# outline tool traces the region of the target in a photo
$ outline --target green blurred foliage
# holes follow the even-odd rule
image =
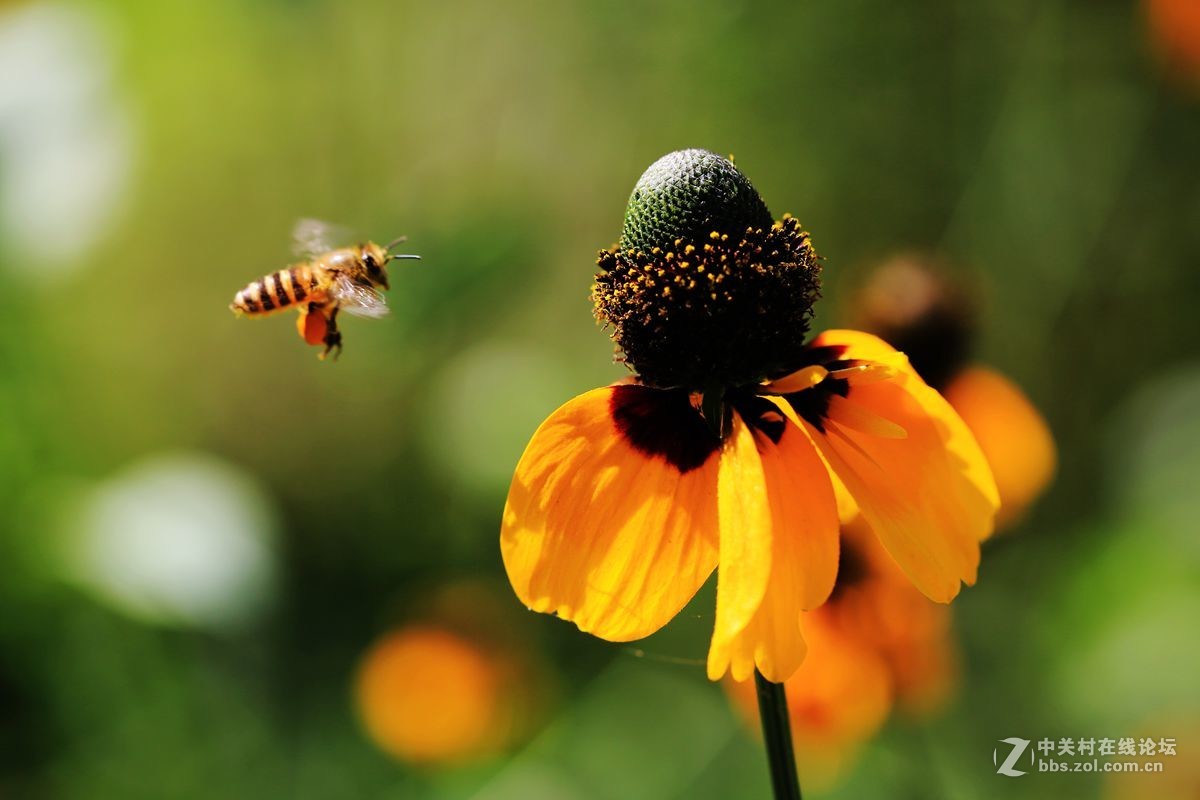
[[[622,376],[586,299],[595,252],[616,240],[627,194],[643,168],[664,152],[693,145],[734,154],[776,214],[796,213],[828,261],[820,325],[836,324],[837,296],[876,260],[899,250],[935,249],[982,279],[988,313],[979,356],[1016,379],[1045,413],[1061,447],[1058,483],[1018,530],[988,545],[978,586],[957,603],[967,676],[955,708],[927,727],[894,723],[835,797],[1093,797],[1103,789],[1094,776],[1028,776],[1017,782],[993,774],[991,751],[1004,736],[1125,736],[1169,711],[1196,719],[1197,502],[1194,496],[1200,235],[1200,99],[1161,81],[1135,4],[1114,1],[852,2],[404,3],[287,0],[63,4],[90,21],[112,53],[114,94],[128,110],[134,157],[113,223],[69,271],[43,275],[33,255],[0,238],[0,605],[0,797],[44,798],[279,797],[581,798],[762,797],[768,792],[762,753],[699,667],[712,619],[710,589],[637,657],[547,617],[515,613],[515,632],[560,672],[558,704],[543,730],[509,756],[454,770],[415,769],[386,760],[360,733],[349,698],[355,661],[376,634],[408,615],[423,585],[463,576],[502,577],[496,534],[509,472],[539,421],[571,395]],[[70,500],[142,457],[177,449],[206,452],[255,477],[281,516],[279,597],[248,629],[200,631],[148,625],[103,606],[63,577],[60,553]],[[381,242],[403,233],[424,261],[395,264],[388,321],[347,320],[342,360],[323,364],[297,338],[290,319],[236,320],[225,309],[238,287],[288,262],[290,225],[304,215],[334,220]],[[1157,380],[1166,371],[1192,377],[1182,388]],[[1173,408],[1180,427],[1148,424]],[[35,3],[0,8],[0,24]]]

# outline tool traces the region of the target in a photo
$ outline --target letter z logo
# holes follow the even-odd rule
[[[1014,737],[999,740],[1005,744],[1009,744],[1012,748],[1007,757],[997,768],[997,773],[1005,776],[1016,777],[1026,774],[1023,770],[1015,769],[1014,766],[1030,744],[1030,740]],[[993,763],[996,764],[998,760],[998,748],[993,750]]]

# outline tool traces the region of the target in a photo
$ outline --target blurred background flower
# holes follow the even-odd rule
[[[979,292],[968,275],[953,275],[950,267],[932,257],[912,254],[889,259],[862,277],[863,283],[849,300],[849,325],[878,335],[903,352],[925,380],[944,395],[971,430],[989,462],[1000,493],[1001,506],[996,518],[997,531],[1011,527],[1050,483],[1056,467],[1057,455],[1053,437],[1042,415],[1016,384],[992,368],[972,363],[979,334]]]
[[[485,753],[498,745],[496,740],[504,735],[504,722],[500,708],[500,678],[488,655],[464,638],[437,627],[412,627],[395,631],[376,642],[365,656],[357,684],[358,705],[369,734],[379,747],[400,759],[418,763],[460,759]]]
[[[24,269],[26,279],[78,269],[88,250],[108,231],[130,178],[134,149],[133,120],[115,82],[113,49],[103,16],[81,7],[63,3],[20,3],[0,10],[0,164],[0,239],[10,250],[9,265]]]
[[[785,684],[798,766],[805,790],[827,790],[835,785],[841,774],[852,767],[858,750],[881,730],[893,703],[892,679],[885,661],[873,645],[841,630],[827,614],[817,612],[805,617],[804,632],[808,654],[798,673]],[[760,728],[754,681],[736,682],[729,680],[727,684],[739,709],[754,730]]]
[[[1200,746],[1183,725],[1196,718],[1198,521],[1194,490],[1200,237],[1196,188],[1200,111],[1193,92],[1166,90],[1145,3],[1080,0],[890,3],[676,1],[636,8],[596,3],[386,3],[379,0],[180,4],[26,0],[0,7],[0,479],[0,796],[26,798],[296,797],[621,799],[767,797],[762,748],[702,669],[714,602],[710,586],[669,626],[633,651],[576,635],[568,625],[525,612],[506,592],[472,609],[507,608],[492,648],[551,664],[552,694],[522,733],[491,754],[437,766],[393,758],[367,735],[351,687],[372,644],[410,625],[448,625],[420,602],[447,581],[504,582],[495,535],[511,469],[530,434],[562,398],[624,375],[587,311],[596,247],[611,242],[633,180],[654,157],[683,146],[731,152],[777,209],[797,214],[826,260],[820,329],[848,322],[844,311],[871,267],[899,252],[938,253],[979,297],[974,359],[1018,386],[1053,432],[1058,458],[1053,486],[987,546],[978,584],[956,600],[950,635],[960,653],[958,687],[939,713],[914,726],[892,713],[826,797],[1097,797],[1108,789],[1101,775],[997,777],[991,756],[999,738],[1069,735],[1178,736],[1181,755]],[[389,320],[357,326],[339,363],[319,364],[288,324],[239,325],[226,308],[237,288],[289,261],[289,230],[299,217],[327,218],[382,241],[404,233],[422,261],[393,275]],[[138,551],[115,562],[79,560],[82,540]]]
[[[910,720],[919,720],[940,711],[953,694],[958,680],[958,651],[951,634],[951,607],[931,601],[915,589],[863,521],[856,513],[842,528],[838,580],[827,604],[804,616],[804,636],[809,649],[801,669],[786,685],[798,764],[809,788],[830,789],[855,765],[858,751],[879,732],[895,706]],[[757,725],[757,699],[752,681],[725,683],[745,716]]]
[[[218,628],[242,624],[259,616],[274,594],[277,568],[275,542],[278,531],[278,514],[254,480],[236,468],[211,457],[182,453],[153,456],[121,471],[85,494],[64,545],[65,576],[116,610],[147,621],[173,625]]]
[[[355,704],[367,735],[381,750],[402,761],[421,766],[453,766],[498,755],[518,744],[529,732],[556,690],[540,659],[515,633],[510,621],[513,609],[500,603],[504,596],[478,580],[427,587],[418,602],[425,610],[420,616],[397,625],[373,641],[360,661],[354,688]]]
[[[1194,87],[1200,86],[1200,7],[1188,0],[1144,0],[1144,4],[1152,45],[1168,70]]]

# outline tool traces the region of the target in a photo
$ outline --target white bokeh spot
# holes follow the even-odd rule
[[[106,231],[118,209],[130,177],[133,149],[132,123],[114,88],[111,47],[98,23],[86,11],[55,3],[34,3],[0,11],[0,250],[16,254],[8,266],[38,275],[64,274],[82,266],[86,253]]]
[[[274,592],[276,573],[275,546],[278,524],[267,497],[245,473],[233,466],[201,453],[155,456],[124,471],[94,489],[82,507],[69,555],[73,579],[107,605],[146,621],[186,626],[219,628],[238,625],[257,617],[267,606]]]

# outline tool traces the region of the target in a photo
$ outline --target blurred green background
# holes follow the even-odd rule
[[[660,154],[691,145],[734,154],[776,214],[794,212],[826,259],[826,290],[817,327],[839,323],[839,298],[866,268],[899,250],[933,249],[977,278],[986,292],[979,358],[1016,379],[1047,416],[1061,449],[1058,481],[1019,529],[986,546],[980,580],[955,605],[965,676],[955,704],[923,726],[892,722],[834,797],[1096,797],[1110,789],[1098,775],[998,777],[991,753],[1002,737],[1176,736],[1182,760],[1200,752],[1199,664],[1200,274],[1200,94],[1162,69],[1138,4],[1116,0],[1065,0],[586,3],[405,3],[278,0],[0,3],[0,597],[0,798],[765,798],[769,791],[762,749],[700,667],[712,622],[711,593],[636,653],[521,609],[503,580],[497,526],[511,470],[537,424],[565,399],[623,375],[587,301],[595,251],[615,241],[633,181]],[[491,634],[524,663],[530,712],[499,752],[452,766],[412,765],[386,757],[363,732],[353,704],[353,680],[365,649],[391,627],[420,617],[431,588],[462,580],[487,589],[456,614],[490,620]],[[341,361],[320,363],[286,319],[238,321],[225,308],[238,287],[289,262],[289,230],[300,216],[330,219],[380,242],[404,233],[424,261],[394,264],[389,320],[347,320]]]

